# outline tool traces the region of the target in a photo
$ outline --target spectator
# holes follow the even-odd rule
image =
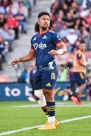
[[[75,44],[75,48],[78,49],[79,49],[79,48],[81,41],[84,41],[81,35],[79,35]]]
[[[81,33],[78,27],[78,25],[76,25],[74,26],[75,34],[79,36],[80,34],[81,36]]]
[[[80,17],[86,18],[84,17],[88,16],[89,12],[89,9],[85,9],[84,11],[84,9],[81,5],[80,9],[79,13],[78,13]]]
[[[75,17],[74,10],[72,9],[70,9],[69,12],[71,15],[73,19]]]
[[[66,37],[65,37],[62,39],[66,46],[68,51],[69,53],[69,50],[68,50],[70,45],[69,44],[68,39],[67,41]]]
[[[0,28],[4,28],[3,27],[6,22],[6,20],[4,14],[0,13]]]
[[[84,26],[81,28],[81,35],[83,39],[87,39],[89,33],[88,32]]]
[[[0,35],[6,40],[4,41],[8,41],[10,46],[9,47],[9,51],[12,51],[12,40],[14,40],[15,34],[14,35],[14,30],[10,29],[9,28],[7,24],[5,24],[3,29],[1,30]]]
[[[80,7],[82,4],[83,0],[75,0],[78,4]]]
[[[77,14],[78,10],[78,3],[75,1],[74,1],[71,6],[70,11],[71,9],[74,15]]]
[[[72,13],[68,12],[66,18],[63,18],[63,22],[64,20],[68,28],[74,28],[75,20],[76,19],[73,19],[71,14]]]
[[[6,16],[8,16],[10,14],[16,15],[18,11],[18,7],[15,5],[15,1],[13,1],[6,9]]]
[[[15,32],[15,39],[18,39],[19,37],[18,24],[18,20],[15,18],[14,18],[13,14],[10,14],[8,20],[7,18],[7,22],[6,22],[9,28],[14,30]]]
[[[87,8],[91,8],[91,0],[86,0],[86,6]]]
[[[65,18],[66,16],[69,11],[68,7],[66,3],[63,3],[63,10]]]
[[[70,32],[70,29],[68,29],[66,24],[65,22],[61,31],[59,31],[59,34],[62,39],[66,37]]]
[[[5,10],[3,6],[0,5],[0,13],[5,14]]]
[[[62,10],[59,10],[58,13],[57,18],[59,18],[63,19],[64,14]]]
[[[11,2],[10,2],[7,0],[2,0],[1,2],[1,6],[5,7],[3,8],[5,9],[9,6]]]
[[[86,18],[86,22],[90,25],[88,26],[91,26],[91,10],[89,14]]]
[[[75,46],[74,45],[78,37],[77,34],[76,35],[74,29],[71,29],[70,31],[70,35],[69,33],[66,38],[67,38],[68,41],[71,46]]]
[[[28,12],[28,13],[29,18],[31,14],[31,5],[30,1],[27,0],[23,0],[23,5],[27,8]]]
[[[56,23],[55,21],[56,26],[55,31],[57,31],[57,32],[61,30],[63,27],[64,22],[62,20],[60,17],[58,17]]]
[[[57,15],[59,10],[62,9],[62,5],[58,0],[54,0],[56,1],[52,4],[51,9],[52,13],[53,12],[55,16]]]
[[[15,8],[17,12],[19,7],[18,0],[13,0],[13,2],[12,0],[13,4],[14,10]]]
[[[63,66],[65,65],[61,65],[60,68],[59,73],[58,71],[58,75],[57,82],[62,82],[66,81],[67,75],[67,69]]]
[[[25,33],[27,32],[27,24],[26,19],[24,15],[24,14],[21,13],[21,9],[19,7],[18,12],[15,16],[15,17],[18,21],[18,23],[21,27],[22,25],[22,32]]]
[[[0,36],[0,53],[2,57],[4,63],[6,60],[6,53],[8,52],[9,46],[8,42],[5,42],[4,38]]]
[[[86,28],[89,32],[89,26],[86,22],[84,18],[80,17],[77,17],[75,23],[77,26],[78,24],[78,29],[79,27],[80,31],[83,26],[86,27]]]
[[[71,6],[74,0],[65,0],[66,5],[67,3],[68,8],[71,8]]]
[[[56,20],[55,9],[56,9],[55,4],[52,4],[51,9],[51,18],[53,21],[54,23]]]
[[[22,15],[23,13],[26,18],[27,20],[28,18],[28,11],[26,7],[24,5],[23,7],[23,2],[19,2],[19,10],[20,8]]]

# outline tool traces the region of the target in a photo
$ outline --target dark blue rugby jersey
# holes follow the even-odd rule
[[[56,57],[49,55],[51,54],[47,53],[53,49],[55,50],[56,48],[56,44],[60,43],[58,42],[62,42],[62,41],[59,35],[58,35],[54,32],[50,30],[51,31],[47,31],[47,32],[40,35],[41,34],[37,34],[32,37],[31,42],[31,48],[35,49],[36,60],[36,64],[37,68],[42,67],[47,67],[49,62],[53,61],[55,58]]]

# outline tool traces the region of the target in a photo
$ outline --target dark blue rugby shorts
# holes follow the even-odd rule
[[[42,89],[54,89],[56,84],[57,77],[58,73],[57,70],[38,70],[35,75],[34,82],[34,86],[35,90]]]
[[[86,83],[86,79],[85,76],[83,72],[74,72],[75,79],[78,86],[80,86],[85,83]]]

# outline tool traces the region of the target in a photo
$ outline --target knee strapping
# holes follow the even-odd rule
[[[46,100],[42,90],[35,90],[35,94],[34,92],[35,96],[37,96],[39,98],[38,102],[41,107],[47,106],[46,105]]]

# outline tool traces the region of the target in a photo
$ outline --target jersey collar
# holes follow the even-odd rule
[[[39,37],[44,34],[44,33],[42,33],[40,34],[39,32],[38,37]],[[50,30],[48,28],[47,31],[46,30],[45,34],[47,32]]]

